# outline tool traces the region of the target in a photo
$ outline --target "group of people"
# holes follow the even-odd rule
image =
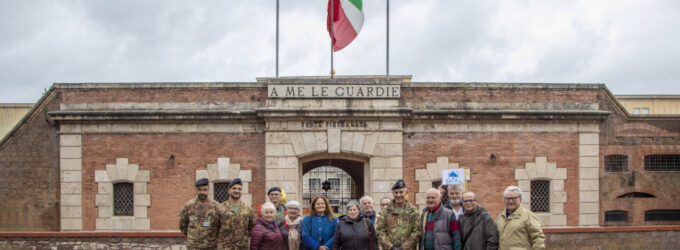
[[[398,180],[392,187],[393,198],[380,198],[380,212],[374,211],[373,200],[370,196],[363,196],[358,202],[349,202],[346,206],[347,214],[336,217],[326,197],[318,196],[311,200],[309,215],[302,217],[302,205],[296,201],[289,201],[285,205],[281,203],[282,190],[275,186],[266,191],[269,200],[255,211],[241,201],[242,183],[240,179],[233,180],[228,184],[229,199],[221,204],[209,198],[209,180],[204,178],[195,182],[197,197],[184,204],[180,214],[180,229],[186,236],[188,249],[204,249],[323,250],[336,249],[397,250],[416,249],[423,250],[446,249],[544,249],[544,236],[536,216],[530,211],[521,206],[521,188],[514,186],[507,187],[503,194],[506,207],[494,221],[486,209],[477,203],[477,196],[472,192],[463,192],[464,188],[459,185],[446,185],[438,189],[430,189],[425,194],[427,207],[420,211],[406,199],[407,188],[404,180]]]

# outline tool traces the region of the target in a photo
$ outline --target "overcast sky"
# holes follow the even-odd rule
[[[413,75],[413,81],[489,82],[605,83],[614,94],[680,94],[680,0],[606,1],[602,0],[566,1],[392,0],[390,15],[390,73],[394,75]],[[0,5],[0,103],[35,103],[53,82],[134,82],[255,81],[255,77],[267,77],[275,75],[275,0],[127,1],[65,1],[1,0]],[[325,28],[326,0],[280,0],[280,76],[328,75],[330,69],[329,39]],[[364,0],[365,23],[356,40],[335,55],[335,68],[338,75],[385,75],[385,0]]]

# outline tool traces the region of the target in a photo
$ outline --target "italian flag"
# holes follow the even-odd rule
[[[333,50],[338,51],[344,48],[355,39],[362,27],[364,19],[364,16],[362,10],[362,1],[360,0],[329,0],[328,6],[327,29],[333,40]],[[333,23],[333,31],[331,36],[331,19]],[[333,5],[333,13],[331,13],[331,1]]]

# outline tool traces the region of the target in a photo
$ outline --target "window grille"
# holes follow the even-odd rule
[[[214,198],[217,202],[222,203],[228,200],[229,199],[228,186],[229,182],[221,182],[219,183],[214,183],[213,186],[213,194]]]
[[[531,182],[530,196],[531,200],[531,211],[538,212],[550,212],[550,181],[546,180],[535,180]]]
[[[676,209],[660,209],[658,210],[651,210],[645,211],[645,221],[680,221],[680,210]]]
[[[632,193],[627,193],[619,196],[616,198],[654,198],[657,197],[653,195],[648,193],[638,192],[630,192]]]
[[[356,186],[350,175],[338,167],[322,166],[313,169],[303,175],[303,196],[301,201],[304,209],[311,209],[311,200],[318,195],[325,195],[329,200],[329,202],[336,202],[332,200],[335,200],[339,202],[331,206],[333,210],[339,213],[346,213],[346,208],[341,204],[346,204],[347,201],[359,199],[354,197]],[[331,189],[327,191],[327,192],[321,189],[321,183],[327,180],[331,185]],[[349,182],[349,186],[345,184]]]
[[[318,178],[310,178],[309,181],[310,190],[316,190],[320,189],[320,179]]]
[[[340,185],[340,179],[338,178],[328,178],[329,183],[330,182],[332,190],[339,190],[341,188]]]
[[[628,213],[627,211],[617,210],[613,210],[611,211],[606,211],[605,214],[605,222],[627,222],[628,220]]]
[[[680,171],[680,155],[648,155],[644,157],[645,163],[645,171]]]
[[[605,156],[605,171],[608,172],[624,172],[628,171],[628,156],[626,155],[609,155]]]
[[[113,194],[114,216],[133,216],[134,210],[134,200],[133,183],[114,183],[113,186]]]

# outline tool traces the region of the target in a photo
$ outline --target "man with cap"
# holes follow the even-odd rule
[[[270,188],[267,192],[270,202],[271,202],[275,205],[276,209],[276,214],[274,219],[278,225],[284,218],[286,214],[286,208],[281,202],[282,192],[281,188],[275,186]],[[261,216],[261,209],[262,208],[258,209],[258,216]]]
[[[218,249],[245,249],[249,248],[250,235],[254,224],[254,216],[253,209],[241,200],[243,182],[240,178],[236,178],[228,184],[229,199],[220,205],[220,230],[218,236],[217,243]]]
[[[216,245],[216,238],[220,228],[219,216],[220,204],[208,197],[209,191],[209,181],[206,177],[196,181],[195,185],[197,193],[197,196],[184,204],[181,210],[180,215],[179,227],[181,231],[187,238],[186,245],[188,249],[215,249]]]
[[[392,186],[393,201],[381,212],[379,223],[377,229],[377,233],[380,244],[384,250],[396,250],[417,249],[421,232],[421,228],[420,215],[417,209],[406,200],[407,189],[404,181],[400,179]]]

